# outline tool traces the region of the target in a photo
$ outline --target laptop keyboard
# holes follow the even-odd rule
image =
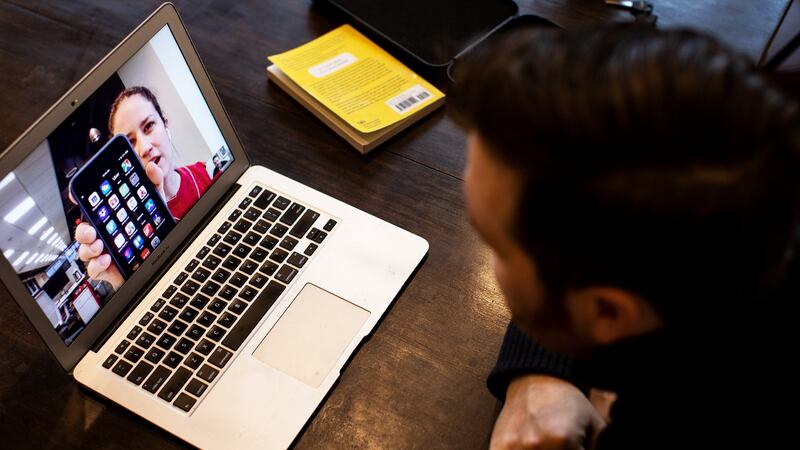
[[[328,219],[321,229],[313,226],[319,221],[320,213],[259,186],[254,186],[184,269],[105,360],[102,366],[185,412],[190,412],[226,367],[237,351],[265,314],[296,277],[336,225],[335,219]]]

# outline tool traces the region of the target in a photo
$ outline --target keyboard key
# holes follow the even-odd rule
[[[180,367],[164,385],[163,389],[159,392],[158,396],[167,401],[172,401],[191,376],[191,372],[187,369]]]
[[[287,258],[289,254],[285,251],[280,248],[276,248],[278,249],[273,250],[269,258],[274,261],[281,263]]]
[[[267,236],[261,241],[260,245],[266,249],[271,250],[278,244],[279,240],[276,238],[272,236]]]
[[[250,208],[245,212],[244,217],[250,221],[254,221],[258,219],[261,214],[260,210],[259,210],[255,208]]]
[[[193,259],[194,260],[190,261],[185,268],[185,271],[189,273],[191,273],[199,265],[199,261],[195,259]]]
[[[197,376],[201,379],[207,381],[205,382],[211,383],[216,377],[220,371],[205,363],[197,372]]]
[[[259,186],[254,186],[251,190],[248,195],[250,197],[254,197],[259,194],[262,190],[263,189]]]
[[[264,234],[268,231],[272,224],[271,223],[264,220],[260,220],[254,225],[253,229],[254,233],[258,235],[259,236]]]
[[[290,200],[284,197],[280,196],[274,201],[273,206],[279,210],[283,210],[290,204]]]
[[[288,265],[283,265],[277,272],[274,277],[275,279],[284,283],[289,284],[293,279],[298,272],[298,270]]]
[[[184,357],[175,351],[171,351],[164,360],[164,364],[172,368],[176,368],[180,364]]]
[[[170,306],[166,306],[159,314],[159,318],[160,318],[167,322],[171,322],[177,314],[178,312],[176,309]]]
[[[207,245],[211,247],[212,247],[218,243],[221,239],[222,238],[220,234],[216,233],[207,241]]]
[[[330,232],[334,227],[337,223],[334,219],[329,219],[326,223],[323,228],[324,230]]]
[[[126,376],[133,366],[129,362],[122,360],[118,360],[112,368],[112,372],[122,377]]]
[[[250,232],[243,238],[242,242],[248,245],[253,246],[257,245],[261,238],[261,234],[259,234],[255,232]]]
[[[216,269],[222,261],[221,259],[216,257],[217,256],[210,255],[203,261],[202,266],[212,270]]]
[[[270,222],[274,222],[278,220],[280,216],[280,211],[277,210],[273,208],[269,208],[262,216],[263,218]]]
[[[252,259],[260,263],[261,262],[266,258],[269,252],[261,246],[256,246],[258,247],[254,248],[250,256]]]
[[[213,297],[219,290],[221,286],[213,281],[209,281],[203,286],[202,291],[202,293],[211,297]]]
[[[210,326],[216,319],[216,315],[210,313],[210,312],[206,311],[202,312],[197,320],[197,323],[206,327]]]
[[[239,209],[245,209],[250,206],[251,202],[252,204],[252,199],[250,198],[244,198],[240,203],[238,206]]]
[[[215,346],[215,344],[207,339],[203,339],[195,348],[198,352],[204,355],[208,355],[212,350]]]
[[[284,236],[288,230],[288,229],[285,225],[278,223],[275,223],[270,231],[270,235],[271,234],[279,238]]]
[[[170,285],[165,291],[163,295],[162,296],[163,298],[168,299],[177,292],[177,287],[173,285]]]
[[[210,329],[206,335],[208,338],[218,343],[225,333],[225,329],[222,328],[218,326],[214,326],[214,327]]]
[[[220,297],[227,300],[230,300],[234,298],[237,292],[237,289],[229,285],[225,285],[222,289],[219,294]]]
[[[247,307],[247,303],[237,299],[229,305],[228,310],[233,312],[237,314],[241,314],[246,308]]]
[[[157,312],[166,304],[166,300],[162,298],[160,298],[151,306],[150,310],[153,312]]]
[[[259,322],[264,315],[279,297],[286,287],[273,281],[268,284],[262,293],[258,296],[245,313],[236,324],[228,333],[222,343],[227,347],[235,351],[238,350],[241,345]]]
[[[121,354],[129,347],[130,343],[129,341],[125,340],[123,340],[123,341],[119,343],[115,350],[115,353],[120,354]]]
[[[131,346],[127,351],[124,356],[124,358],[134,363],[138,361],[144,354],[143,350],[135,346]]]
[[[190,303],[191,306],[199,310],[201,310],[207,305],[210,300],[210,298],[202,294],[197,294]]]
[[[316,251],[318,247],[317,245],[313,243],[309,243],[309,244],[305,251],[304,252],[305,255],[310,256]]]
[[[241,262],[241,260],[233,256],[229,256],[222,265],[227,269],[231,271],[232,271],[236,270]]]
[[[316,228],[312,228],[308,233],[306,237],[311,240],[315,240],[314,239],[320,231],[320,230]]]
[[[267,208],[272,201],[276,195],[268,190],[265,190],[255,201],[253,204],[261,209]]]
[[[294,224],[300,216],[305,210],[305,207],[296,203],[292,203],[289,207],[280,218],[279,221],[284,224],[290,226]]]
[[[255,262],[251,260],[248,260],[244,262],[240,268],[241,271],[249,275],[253,273],[257,270],[258,266],[259,265]]]
[[[237,272],[236,275],[235,273],[229,282],[235,286],[240,287],[244,285],[244,284],[247,280],[248,279],[246,275]]]
[[[299,221],[293,226],[289,233],[289,234],[299,239],[303,236],[316,221],[319,217],[319,213],[315,211],[311,210],[307,210],[303,215]]]
[[[250,284],[260,289],[261,288],[265,285],[269,278],[261,273],[255,273],[250,280]]]
[[[176,339],[176,338],[168,334],[164,334],[156,341],[156,345],[161,348],[165,350],[169,350],[174,343]]]
[[[206,246],[205,246],[196,254],[197,259],[202,260],[209,254],[210,250],[210,248]]]
[[[119,358],[115,355],[111,353],[103,363],[102,366],[107,369],[111,368],[117,360]]]
[[[243,244],[240,244],[234,249],[232,254],[238,257],[243,259],[248,255],[250,251],[250,247],[247,246]]]
[[[294,249],[298,242],[297,240],[289,236],[287,236],[280,242],[280,247],[290,251]]]
[[[154,366],[142,360],[130,374],[127,378],[127,380],[137,385],[141,384],[147,376],[153,369]]]
[[[181,338],[178,342],[175,347],[175,350],[182,354],[186,354],[191,350],[194,345],[194,342],[186,338]]]
[[[145,332],[139,338],[136,342],[136,346],[137,345],[145,349],[149,348],[155,341],[156,338],[152,334]]]
[[[196,397],[200,397],[205,391],[208,385],[196,379],[192,379],[186,387],[185,390]]]
[[[231,324],[232,326],[236,319],[236,316],[230,313],[226,312],[222,314],[217,322],[221,325],[226,328],[230,328]]]
[[[257,294],[257,289],[253,287],[248,285],[243,288],[239,293],[239,297],[242,298],[247,301],[251,301]]]
[[[196,402],[196,399],[184,393],[180,393],[175,400],[173,404],[180,409],[186,412],[189,412]]]
[[[318,243],[322,243],[326,236],[327,238],[327,233],[323,231],[319,231],[315,237],[313,239],[314,242]]]
[[[242,210],[238,209],[236,209],[229,215],[228,219],[229,221],[234,222],[241,216],[242,212]]]
[[[171,371],[159,365],[152,374],[144,383],[142,387],[149,392],[154,393],[162,386],[171,374]]]
[[[182,308],[189,301],[189,297],[181,293],[179,293],[175,295],[175,297],[170,301],[170,305],[178,309]]]
[[[205,331],[205,329],[200,326],[196,324],[193,324],[189,329],[186,334],[187,337],[196,341],[202,337]]]
[[[224,269],[220,268],[212,275],[212,279],[217,282],[221,284],[221,283],[225,283],[230,276],[230,272]]]
[[[155,319],[152,324],[148,326],[147,330],[155,335],[159,335],[163,332],[166,327],[166,323],[158,319]]]
[[[138,326],[134,326],[132,330],[128,333],[127,338],[127,339],[132,340],[134,340],[142,330],[142,328]]]
[[[184,363],[184,364],[193,369],[197,369],[202,363],[204,359],[203,357],[196,353],[193,353],[187,357]]]
[[[146,326],[154,316],[152,312],[146,312],[139,321],[139,325],[144,326]]]
[[[199,313],[197,310],[191,307],[187,307],[180,313],[179,318],[182,320],[187,322],[188,323],[192,323]]]
[[[233,248],[227,244],[221,243],[216,247],[214,248],[213,253],[221,258],[225,258],[230,252]]]
[[[270,276],[274,274],[278,267],[279,266],[275,263],[271,261],[266,261],[260,268],[259,270],[264,273]]]
[[[253,223],[248,220],[244,219],[240,219],[233,227],[235,231],[236,230],[241,233],[245,233],[248,231],[252,224]]]
[[[193,296],[198,290],[200,286],[195,282],[191,280],[188,280],[181,288],[181,292],[182,292],[190,296]]]
[[[208,309],[216,313],[220,313],[227,306],[226,302],[220,299],[214,299],[209,306]]]
[[[231,352],[220,347],[216,347],[218,348],[208,357],[208,362],[220,368],[223,368],[233,355]]]
[[[305,263],[307,262],[308,258],[296,252],[294,252],[287,260],[288,263],[293,265],[299,268],[302,268]]]
[[[199,268],[196,272],[195,271],[191,277],[191,278],[201,283],[205,281],[210,275],[211,277],[211,272],[203,268]]]
[[[218,233],[223,234],[228,231],[231,227],[232,226],[231,222],[227,222],[226,220],[218,229]]]
[[[188,274],[184,272],[182,272],[175,278],[174,283],[174,284],[179,286],[188,278]]]
[[[237,232],[232,230],[225,235],[224,242],[225,242],[231,245],[235,245],[239,243],[243,236],[243,235]]]
[[[174,334],[175,336],[179,336],[188,328],[188,324],[179,320],[175,320],[172,324],[168,329],[168,332]]]
[[[150,349],[145,356],[145,359],[155,364],[158,364],[165,353],[163,350],[154,347],[154,348]]]

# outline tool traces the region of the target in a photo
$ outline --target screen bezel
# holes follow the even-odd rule
[[[0,258],[0,279],[18,304],[52,353],[65,370],[70,371],[104,333],[133,302],[139,300],[147,291],[148,281],[174,257],[172,250],[179,248],[205,216],[236,182],[250,164],[230,120],[177,11],[172,3],[164,3],[110,52],[0,155],[0,180],[17,168],[19,164],[111,76],[115,73],[163,27],[168,26],[217,124],[234,157],[232,163],[159,246],[111,298],[68,347],[63,341],[22,283],[19,277],[6,258]]]

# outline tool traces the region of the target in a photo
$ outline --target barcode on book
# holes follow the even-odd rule
[[[403,114],[428,101],[433,98],[432,94],[419,84],[418,84],[387,101],[386,104],[400,114]]]

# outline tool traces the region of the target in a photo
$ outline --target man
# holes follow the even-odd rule
[[[621,26],[571,32],[527,29],[510,31],[475,50],[473,57],[457,69],[458,81],[450,102],[470,136],[465,182],[467,210],[477,232],[493,251],[493,270],[513,316],[488,388],[505,403],[492,435],[492,448],[587,448],[610,449],[687,448],[771,448],[767,443],[791,439],[795,433],[782,427],[780,401],[788,402],[786,303],[798,278],[787,275],[795,267],[793,246],[800,202],[800,135],[797,108],[764,82],[748,62],[711,39],[688,31],[667,31]],[[612,391],[617,395],[607,422],[584,395],[592,387]]]

